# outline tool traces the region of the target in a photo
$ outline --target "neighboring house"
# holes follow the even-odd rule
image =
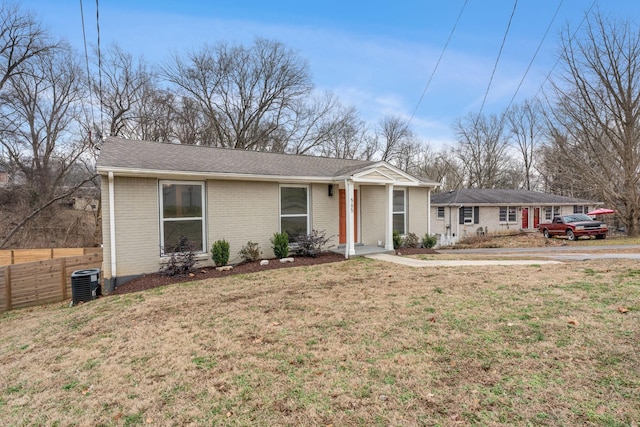
[[[440,244],[455,243],[459,238],[488,233],[502,233],[521,230],[528,231],[537,230],[540,223],[550,222],[555,215],[571,213],[587,213],[600,203],[592,201],[538,192],[523,190],[489,189],[460,189],[431,195],[431,232],[440,236]]]
[[[325,231],[327,236],[335,236],[330,243],[343,248],[346,257],[357,254],[358,245],[380,246],[385,250],[393,250],[392,234],[395,230],[403,234],[412,232],[420,236],[430,232],[429,203],[431,190],[438,186],[437,182],[421,180],[400,170],[385,162],[350,160],[130,140],[108,137],[103,144],[97,163],[102,185],[103,235],[104,254],[103,273],[107,289],[137,275],[158,271],[181,236],[186,236],[197,245],[200,261],[211,263],[208,250],[215,241],[225,238],[230,244],[232,261],[239,261],[238,251],[250,241],[258,243],[265,257],[273,257],[270,240],[275,232],[286,231],[292,238],[316,230]]]

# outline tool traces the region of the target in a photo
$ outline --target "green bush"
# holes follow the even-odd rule
[[[403,241],[402,237],[400,233],[396,231],[394,231],[393,234],[392,239],[393,237],[393,243],[394,249],[397,249],[402,247],[403,245]]]
[[[250,241],[239,251],[239,254],[245,262],[254,262],[260,259],[262,253],[259,247],[258,243]]]
[[[271,240],[272,246],[273,251],[276,257],[280,259],[287,257],[289,252],[289,240],[288,235],[285,231],[281,233],[275,233]]]
[[[425,234],[423,238],[422,239],[422,246],[426,248],[433,248],[437,243],[437,239],[436,235],[433,235]]]
[[[220,266],[225,266],[228,262],[230,254],[230,248],[229,244],[225,239],[215,241],[211,248],[211,255],[215,265],[219,267]]]

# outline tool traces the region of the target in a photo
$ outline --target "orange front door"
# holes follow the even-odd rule
[[[339,244],[346,244],[346,230],[347,226],[346,215],[347,210],[346,207],[346,193],[344,189],[340,189],[339,192]],[[358,215],[357,214],[357,190],[354,190],[354,220],[353,241],[357,243],[357,231],[358,227],[357,222]]]

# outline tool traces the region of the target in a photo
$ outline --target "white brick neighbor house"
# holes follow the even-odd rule
[[[431,195],[431,231],[441,237],[440,242],[454,242],[463,237],[486,233],[502,233],[521,230],[528,231],[536,231],[540,224],[550,222],[555,215],[575,213],[586,213],[602,203],[582,199],[524,190],[494,189],[460,189]]]
[[[314,230],[325,231],[327,236],[335,236],[330,243],[343,248],[346,257],[355,255],[359,245],[378,246],[385,250],[393,250],[392,234],[395,230],[403,234],[411,232],[420,237],[430,232],[430,193],[439,183],[418,178],[402,171],[385,162],[351,160],[140,141],[108,137],[102,145],[96,168],[101,177],[101,192],[103,212],[103,276],[107,290],[139,274],[157,272],[168,257],[162,249],[176,244],[181,235],[196,243],[200,262],[211,263],[208,251],[215,241],[225,238],[230,244],[232,262],[239,261],[238,252],[248,241],[257,242],[266,258],[273,256],[270,240],[274,233],[286,231],[291,237]]]

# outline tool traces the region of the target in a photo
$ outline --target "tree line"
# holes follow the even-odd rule
[[[279,41],[257,38],[249,45],[227,43],[205,44],[191,51],[172,54],[160,64],[151,64],[114,44],[101,51],[99,62],[95,52],[87,57],[46,31],[36,16],[13,3],[0,3],[0,168],[20,179],[20,185],[0,189],[0,210],[20,212],[20,217],[0,239],[0,247],[7,244],[16,231],[82,186],[98,183],[94,167],[104,135],[142,140],[355,159],[384,160],[409,173],[441,182],[441,191],[460,188],[503,188],[535,190],[601,201],[618,211],[619,219],[632,236],[639,233],[640,197],[638,182],[640,174],[640,30],[628,20],[592,14],[578,33],[566,26],[559,38],[559,63],[539,96],[492,114],[470,112],[451,123],[455,141],[440,147],[419,139],[405,115],[386,116],[371,124],[364,121],[355,108],[344,104],[336,93],[315,91],[307,60]]]

